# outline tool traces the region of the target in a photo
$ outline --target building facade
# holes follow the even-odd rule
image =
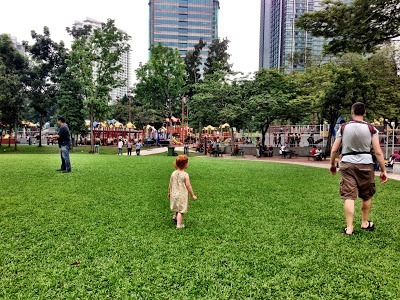
[[[183,57],[188,51],[193,50],[194,46],[201,39],[209,45],[213,40],[218,38],[218,23],[219,1],[215,0],[149,0],[150,19],[149,26],[149,36],[150,47],[159,43],[163,45],[177,49]],[[203,61],[207,56],[208,46],[205,46],[201,54]]]
[[[23,55],[27,54],[26,53],[26,52],[25,48],[21,42],[18,42],[17,38],[15,36],[11,36],[9,33],[8,36],[9,36],[14,47]]]
[[[110,92],[111,102],[115,103],[118,99],[122,99],[126,95],[130,95],[132,88],[131,64],[131,50],[122,54],[120,58],[119,62],[122,66],[121,69],[116,76],[120,79],[124,80],[125,84],[122,86],[114,89]],[[89,25],[93,28],[100,28],[102,23],[102,22],[96,20],[91,18],[87,18],[82,21],[75,21],[74,26],[78,27],[82,27],[85,25]],[[118,29],[123,32],[125,31]]]
[[[317,61],[321,61],[324,39],[314,37],[305,31],[296,28],[295,23],[299,16],[307,12],[312,12],[323,8],[321,0],[261,0],[260,40],[259,69],[265,68],[270,69],[275,68],[289,73],[295,70],[303,70],[310,60]]]

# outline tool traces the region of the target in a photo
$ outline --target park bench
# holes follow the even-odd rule
[[[238,148],[237,152],[234,152],[230,155],[235,156],[244,156],[244,149],[242,148]]]
[[[313,155],[310,155],[310,153],[307,157],[308,160],[313,159],[315,161],[317,161],[317,156]],[[324,154],[326,153],[322,153],[322,159],[320,160],[326,160],[327,158],[328,157]]]
[[[282,156],[282,158],[288,158],[297,157],[298,155],[295,151],[291,150],[287,151],[285,155],[280,153],[280,156]]]
[[[261,151],[260,152],[260,158],[261,156],[264,157],[273,157],[273,149],[274,148],[270,147],[268,149]]]
[[[212,156],[216,157],[220,156],[222,157],[224,153],[218,146],[217,149],[210,151],[209,152],[210,156]]]

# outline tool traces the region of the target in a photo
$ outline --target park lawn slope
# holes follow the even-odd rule
[[[365,232],[358,229],[353,237],[343,236],[344,220],[341,201],[338,194],[339,176],[333,177],[326,170],[282,164],[206,158],[191,158],[188,170],[198,201],[193,202],[185,218],[186,230],[176,230],[172,221],[167,198],[167,188],[174,158],[165,156],[131,157],[92,155],[80,155],[73,153],[72,158],[73,173],[67,174],[55,173],[60,164],[58,154],[34,155],[7,154],[0,157],[1,194],[0,199],[0,298],[5,299],[75,299],[79,298],[112,299],[142,298],[147,299],[241,299],[245,298],[266,299],[394,299],[400,297],[399,198],[398,182],[390,181],[385,185],[379,185],[371,217],[377,227],[376,232]],[[356,219],[360,220],[360,211],[358,202]]]

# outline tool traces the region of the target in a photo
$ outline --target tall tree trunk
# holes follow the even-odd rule
[[[42,147],[42,132],[43,122],[43,118],[41,115],[39,123],[40,128],[39,126],[39,143],[38,147]]]
[[[231,142],[231,155],[234,155],[234,148],[235,140],[234,136],[233,127],[230,127],[229,130],[230,130]]]
[[[265,136],[268,131],[270,124],[270,122],[265,122],[267,123],[264,123],[261,129],[262,136],[261,141],[263,148],[265,145]]]
[[[14,146],[14,150],[17,150],[17,136],[18,132],[17,129],[18,131],[17,125],[17,121],[15,124],[15,133]]]
[[[90,144],[91,146],[90,153],[94,153],[94,130],[93,126],[94,118],[94,113],[92,109],[90,111]]]
[[[12,131],[12,127],[13,126],[9,125],[9,133],[8,146],[10,149],[11,145],[11,141]]]

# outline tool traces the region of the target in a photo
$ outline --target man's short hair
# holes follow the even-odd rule
[[[65,118],[63,117],[58,117],[58,121],[62,121],[60,122],[65,123]]]
[[[365,104],[361,102],[357,102],[352,105],[352,110],[354,114],[355,115],[359,116],[363,116],[364,115],[366,111],[365,106]]]

